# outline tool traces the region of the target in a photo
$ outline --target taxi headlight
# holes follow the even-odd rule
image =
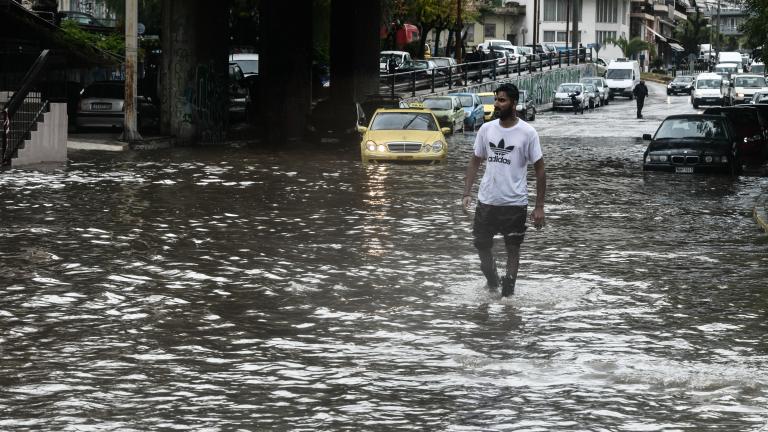
[[[444,144],[443,142],[439,141],[435,141],[431,146],[433,151],[435,152],[439,152],[443,150]]]
[[[375,151],[376,147],[376,143],[373,141],[367,141],[366,146],[369,151]]]
[[[425,143],[425,144],[422,145],[422,147],[421,151],[423,152],[427,152],[427,153],[431,151],[431,147],[430,145]]]
[[[378,144],[377,147],[377,151],[382,152],[386,152],[387,150],[386,146],[383,144]]]

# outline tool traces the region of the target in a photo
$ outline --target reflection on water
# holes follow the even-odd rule
[[[544,138],[549,184],[547,229],[527,235],[516,296],[503,300],[485,291],[470,236],[470,220],[458,207],[473,134],[453,136],[449,162],[439,166],[360,165],[354,151],[259,153],[249,150],[179,150],[114,157],[81,153],[66,170],[42,173],[14,171],[0,176],[3,224],[0,228],[0,430],[398,430],[761,430],[768,420],[765,281],[766,245],[748,214],[766,180],[642,174],[639,163],[644,144],[628,138],[597,144],[588,140]]]

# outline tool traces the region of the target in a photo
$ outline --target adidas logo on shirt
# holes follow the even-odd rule
[[[503,158],[512,151],[516,146],[512,145],[505,147],[504,139],[502,138],[498,144],[495,144],[489,141],[489,146],[494,155],[488,157],[488,162],[495,162],[502,163],[510,165],[512,160]]]

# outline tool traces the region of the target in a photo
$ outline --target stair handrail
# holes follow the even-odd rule
[[[0,148],[0,166],[7,165],[12,157],[13,152],[19,147],[19,142],[10,142],[11,123],[14,115],[24,102],[32,89],[39,80],[46,67],[49,60],[50,53],[50,49],[44,49],[29,69],[22,79],[20,88],[14,92],[10,99],[5,105],[2,110],[2,148]],[[23,140],[24,135],[32,128],[33,122],[31,121],[24,130],[19,139]],[[42,108],[33,119],[35,122],[42,112]]]

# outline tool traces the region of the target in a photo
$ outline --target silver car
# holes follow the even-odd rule
[[[124,101],[125,85],[124,81],[96,81],[88,86],[82,91],[77,111],[75,124],[79,128],[123,128],[124,122]],[[137,125],[139,129],[156,124],[159,118],[158,111],[149,98],[138,96],[137,101]]]
[[[607,105],[609,101],[609,89],[605,78],[601,77],[586,77],[579,79],[581,83],[594,85],[598,93],[599,99],[598,106]]]

